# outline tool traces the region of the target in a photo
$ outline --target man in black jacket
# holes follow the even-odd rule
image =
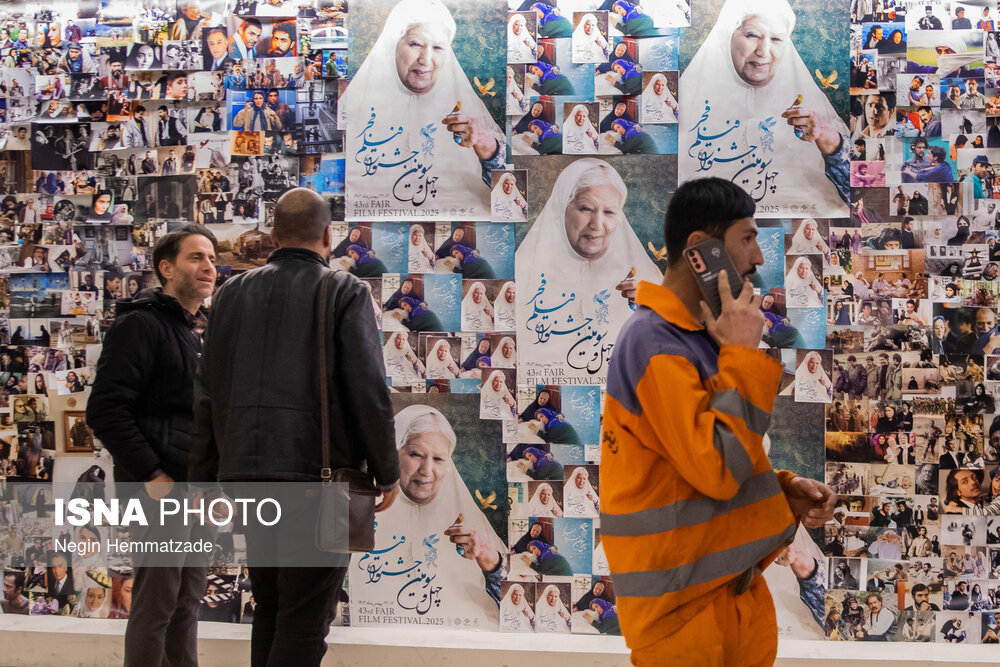
[[[192,481],[317,482],[321,480],[322,452],[321,409],[329,411],[331,468],[366,466],[384,495],[376,511],[389,507],[398,492],[399,465],[380,341],[369,294],[361,281],[347,273],[337,273],[328,291],[327,368],[322,370],[329,384],[329,405],[321,406],[317,304],[320,282],[327,274],[332,235],[329,203],[316,193],[301,187],[288,191],[276,202],[272,237],[278,249],[270,255],[267,265],[228,279],[216,295],[195,388],[195,430],[188,473]],[[254,563],[276,563],[279,545],[247,532],[247,550],[252,591],[257,604],[253,620],[251,659],[255,667],[283,665],[319,665],[326,650],[325,638],[335,614],[334,604],[347,568],[257,567]],[[311,533],[315,524],[315,507],[305,507],[298,522]],[[287,378],[278,384],[265,378]],[[310,542],[312,534],[296,535]]]
[[[113,458],[115,479],[119,482],[145,482],[145,491],[152,500],[159,500],[186,478],[192,427],[193,386],[207,315],[202,302],[213,293],[216,277],[214,236],[202,226],[189,225],[162,238],[153,249],[153,265],[163,288],[143,291],[130,302],[118,302],[116,320],[107,335],[97,367],[95,383],[87,407],[87,421]],[[197,632],[198,606],[207,582],[205,567],[136,567],[132,603],[125,639],[125,665],[197,665]]]

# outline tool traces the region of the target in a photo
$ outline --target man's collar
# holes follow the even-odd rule
[[[638,285],[635,300],[637,305],[648,307],[669,322],[689,331],[699,331],[704,329],[704,325],[695,318],[677,295],[671,290],[665,286],[645,281],[641,281]]]

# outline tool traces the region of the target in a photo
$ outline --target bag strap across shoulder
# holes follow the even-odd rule
[[[321,277],[318,301],[319,366],[320,370],[321,435],[322,463],[321,476],[323,483],[328,483],[332,480],[330,441],[329,392],[327,372],[327,318],[329,310],[328,302],[329,286],[334,277],[334,271],[329,271]]]

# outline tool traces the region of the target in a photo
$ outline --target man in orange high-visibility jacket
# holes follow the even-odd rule
[[[635,665],[677,666],[772,665],[778,648],[774,605],[760,572],[794,537],[797,519],[814,528],[831,518],[836,497],[827,485],[771,468],[762,443],[782,373],[782,365],[758,349],[763,327],[760,299],[746,280],[762,262],[752,199],[735,184],[715,177],[681,184],[667,209],[665,232],[669,267],[662,285],[640,282],[635,296],[638,307],[618,337],[609,373],[601,458],[602,505],[601,536],[614,581],[621,626]],[[746,282],[737,299],[723,288],[721,314],[714,318],[682,253],[712,236],[722,240],[735,268]]]

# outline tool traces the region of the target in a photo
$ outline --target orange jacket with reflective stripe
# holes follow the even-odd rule
[[[601,537],[614,581],[621,626],[628,645],[635,651],[669,635],[709,603],[712,593],[752,566],[764,567],[794,538],[795,520],[782,490],[793,474],[773,471],[762,445],[783,367],[763,352],[738,346],[719,347],[678,298],[666,287],[642,282],[635,297],[639,307],[620,332],[610,366],[602,438],[601,469]]]

